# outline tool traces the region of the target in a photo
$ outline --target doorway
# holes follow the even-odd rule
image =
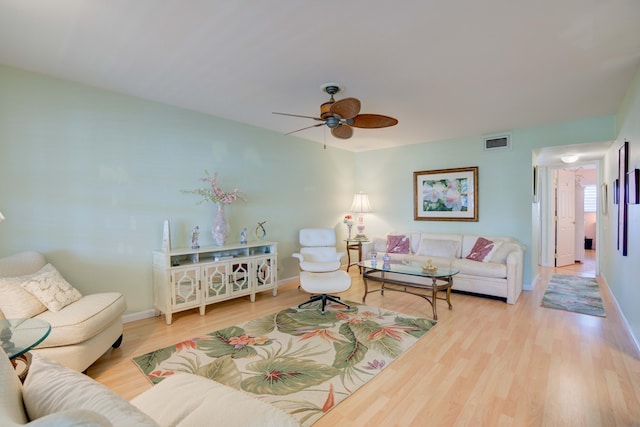
[[[556,166],[547,168],[548,197],[541,199],[541,208],[548,215],[541,215],[542,229],[547,230],[547,234],[542,233],[541,240],[541,252],[540,265],[560,269],[588,274],[595,276],[597,268],[597,202],[598,198],[597,189],[597,164],[585,164],[577,167]]]

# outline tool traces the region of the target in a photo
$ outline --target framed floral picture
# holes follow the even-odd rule
[[[439,221],[478,221],[478,167],[461,168],[420,171],[413,173],[414,197],[414,220]]]

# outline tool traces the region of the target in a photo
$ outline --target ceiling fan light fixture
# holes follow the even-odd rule
[[[568,164],[575,163],[578,159],[579,158],[578,155],[566,155],[561,157],[561,161],[566,164]]]
[[[312,125],[287,133],[289,135],[299,131],[324,125],[331,129],[332,136],[342,139],[350,139],[353,135],[353,128],[366,128],[373,129],[394,126],[398,123],[397,119],[391,117],[375,114],[360,114],[361,102],[357,98],[349,97],[336,101],[334,95],[344,90],[344,87],[336,83],[326,83],[321,86],[323,91],[330,95],[330,100],[320,105],[320,117],[315,117],[295,114],[272,112],[274,114],[312,119],[323,123]]]

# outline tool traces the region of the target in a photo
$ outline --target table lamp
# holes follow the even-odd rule
[[[357,228],[358,232],[354,239],[368,239],[364,233],[365,228],[364,221],[364,214],[372,212],[371,206],[368,198],[368,194],[360,192],[355,194],[352,205],[350,210],[351,212],[359,214],[358,219],[358,223]]]

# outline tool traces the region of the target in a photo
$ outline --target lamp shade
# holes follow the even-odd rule
[[[360,192],[362,193],[356,193],[354,196],[353,202],[351,207],[350,212],[359,213],[367,213],[372,212],[371,206],[368,198],[368,194]]]
[[[0,222],[4,220],[5,218],[0,211]]]

